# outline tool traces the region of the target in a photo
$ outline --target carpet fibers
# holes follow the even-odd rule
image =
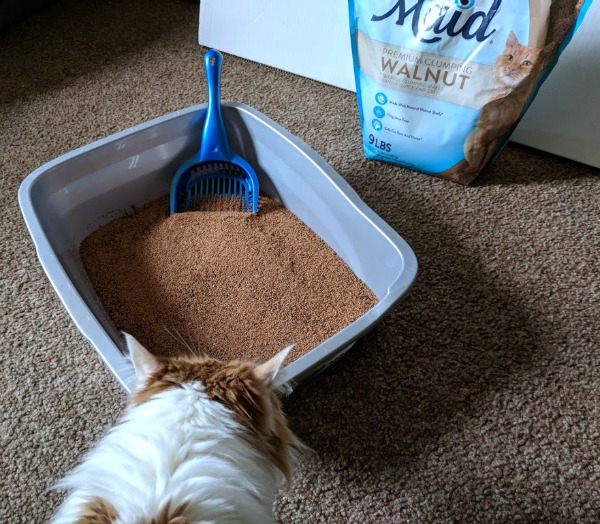
[[[510,143],[474,187],[465,187],[363,158],[355,94],[226,55],[222,81],[222,98],[252,105],[310,145],[350,183],[366,203],[404,237],[418,256],[420,275],[406,299],[348,354],[284,402],[292,429],[317,453],[301,463],[290,489],[278,495],[275,513],[281,523],[476,522],[600,522],[600,355],[599,332],[600,180],[596,169]],[[45,277],[17,205],[17,188],[30,171],[55,157],[130,126],[206,100],[207,96],[197,35],[198,3],[181,0],[112,2],[64,0],[54,3],[27,21],[0,34],[0,123],[1,303],[0,523],[44,523],[65,495],[50,488],[115,421],[125,405],[127,397],[71,321]]]

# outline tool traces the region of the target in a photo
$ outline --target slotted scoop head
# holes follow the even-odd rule
[[[216,50],[209,50],[204,57],[208,89],[208,107],[202,131],[200,150],[178,169],[171,183],[170,196],[170,213],[208,209],[211,203],[218,199],[228,199],[234,203],[239,201],[239,207],[246,212],[257,212],[259,188],[258,179],[253,169],[246,160],[231,152],[228,138],[221,111],[220,86],[221,69],[223,60],[221,53]]]

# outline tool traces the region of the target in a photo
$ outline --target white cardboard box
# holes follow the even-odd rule
[[[200,0],[199,43],[238,56],[327,83],[342,88],[355,91],[349,28],[348,0],[305,0],[301,2],[289,0]],[[576,34],[561,56],[556,66],[540,90],[536,98],[512,136],[514,141],[600,168],[600,103],[597,98],[600,91],[600,16],[600,0],[595,0]]]

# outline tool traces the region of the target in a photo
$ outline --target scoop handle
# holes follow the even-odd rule
[[[228,161],[232,158],[226,129],[223,121],[221,109],[220,88],[221,69],[223,60],[222,54],[217,50],[212,49],[207,51],[204,57],[204,62],[206,73],[208,92],[208,107],[202,131],[202,140],[200,150],[200,161]]]

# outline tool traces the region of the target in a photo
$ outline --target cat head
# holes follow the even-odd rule
[[[493,67],[493,72],[494,78],[498,86],[502,88],[515,88],[533,72],[536,65],[541,58],[544,49],[540,49],[526,46],[519,43],[515,34],[511,31],[508,36],[504,51],[496,60]]]
[[[246,427],[255,444],[267,454],[289,483],[293,467],[292,452],[303,450],[303,446],[288,427],[277,394],[278,381],[283,363],[293,346],[287,347],[261,365],[243,361],[222,362],[204,355],[192,355],[169,358],[158,358],[151,353],[131,335],[124,334],[132,362],[135,368],[138,384],[131,401],[133,406],[139,405],[152,399],[155,395],[172,388],[183,387],[187,384],[201,382],[209,399],[222,403],[233,412],[238,421]]]

